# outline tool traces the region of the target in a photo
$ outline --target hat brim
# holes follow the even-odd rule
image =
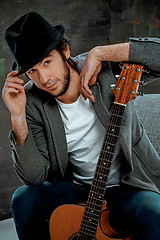
[[[47,57],[52,50],[56,48],[56,47],[59,43],[63,37],[65,28],[61,25],[56,25],[58,26],[53,27],[57,29],[57,32],[56,37],[54,33],[53,38],[51,36],[51,40],[50,42],[40,54],[34,61],[35,62],[28,63],[28,65],[24,67],[19,66],[16,62],[15,60],[13,63],[12,68],[13,72],[14,70],[18,70],[19,71],[18,75],[20,75],[24,73],[30,69],[41,61],[46,57]]]

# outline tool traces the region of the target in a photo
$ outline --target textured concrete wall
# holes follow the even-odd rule
[[[151,0],[85,0],[31,0],[0,0],[0,81],[0,89],[2,89],[6,75],[10,70],[13,59],[5,42],[4,37],[4,30],[14,21],[20,16],[30,11],[37,11],[45,17],[48,21],[54,25],[59,24],[63,24],[66,28],[66,37],[70,38],[71,52],[73,56],[82,52],[84,52],[97,45],[128,41],[129,37],[149,36],[160,37],[160,5],[159,1]],[[9,208],[11,196],[15,189],[22,184],[14,172],[13,166],[10,155],[10,151],[8,137],[8,132],[11,127],[9,114],[0,96],[0,178],[0,219],[8,217],[11,213]],[[144,92],[160,93],[160,81],[158,80],[144,89]]]

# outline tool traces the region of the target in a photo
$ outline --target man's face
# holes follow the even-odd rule
[[[57,97],[63,95],[67,90],[69,85],[70,79],[70,72],[69,68],[67,64],[63,59],[59,52],[58,51],[54,49],[51,53],[40,62],[32,68],[27,71],[26,73],[31,80],[41,89],[48,92],[54,96]]]

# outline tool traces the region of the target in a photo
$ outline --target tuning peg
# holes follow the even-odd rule
[[[122,70],[124,64],[120,63],[119,66]]]
[[[148,84],[143,80],[141,80],[140,83],[140,85],[144,86],[144,85]]]
[[[145,94],[142,92],[138,92],[137,95],[139,96],[143,96]]]
[[[150,73],[150,70],[146,69],[143,69],[143,73],[144,72],[148,74]]]
[[[110,86],[111,90],[113,90],[115,86],[115,84],[111,84]]]
[[[116,80],[118,80],[118,79],[120,75],[115,75]]]

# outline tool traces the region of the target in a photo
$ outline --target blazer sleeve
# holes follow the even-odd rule
[[[42,183],[47,179],[49,167],[50,167],[50,163],[48,153],[47,145],[45,137],[44,129],[40,121],[39,121],[35,118],[33,118],[33,114],[31,114],[31,110],[27,111],[27,120],[29,128],[29,133],[25,141],[21,146],[17,146],[13,130],[9,134],[11,149],[12,158],[14,165],[16,173],[25,184],[36,185],[38,185]]]
[[[139,37],[141,38],[130,38],[129,40],[130,46],[130,50],[129,61],[131,62],[143,64],[146,69],[150,70],[158,76],[160,76],[160,39],[158,38],[150,38],[144,37],[146,38]]]

